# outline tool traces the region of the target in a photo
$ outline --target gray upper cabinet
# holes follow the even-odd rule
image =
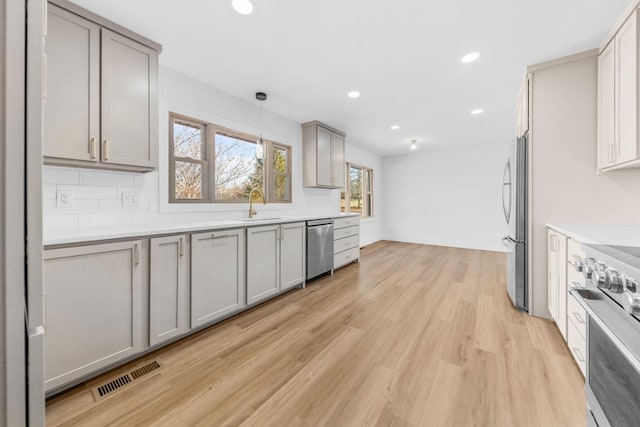
[[[191,326],[195,327],[209,323],[240,309],[246,305],[244,266],[244,229],[237,229],[193,234],[191,238]]]
[[[185,235],[154,238],[150,239],[150,274],[149,297],[149,345],[153,346],[167,340],[181,335],[187,331],[186,323],[186,270]]]
[[[283,291],[303,283],[305,279],[305,242],[306,226],[304,222],[285,224],[281,225],[281,233],[280,246],[281,255],[280,264],[281,268],[280,277],[280,290]]]
[[[142,300],[141,241],[126,242],[48,250],[44,251],[45,363],[45,389],[51,390],[136,353],[142,350]]]
[[[254,227],[247,229],[247,301],[249,305],[266,299],[279,293],[279,271],[280,249],[279,245],[280,225]]]
[[[126,36],[105,28],[102,19],[70,3],[56,0],[72,11],[49,3],[48,12],[48,34],[45,47],[47,68],[46,100],[44,114],[44,162],[48,164],[137,171],[151,171],[157,167],[158,123],[158,45],[152,42],[145,44],[135,40],[137,35],[118,27]]]
[[[302,124],[303,142],[303,184],[307,187],[336,188],[343,188],[345,184],[345,134],[319,122],[315,121]]]
[[[68,159],[98,164],[98,145],[100,118],[100,27],[87,20],[53,5],[48,6],[48,34],[46,42],[47,60],[47,95],[44,107],[44,156],[49,158]]]

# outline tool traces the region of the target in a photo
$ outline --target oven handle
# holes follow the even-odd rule
[[[610,340],[614,344],[636,371],[640,372],[640,360],[637,359],[611,330],[594,310],[584,297],[580,294],[580,290],[584,292],[585,288],[579,289],[574,288],[570,290],[570,294],[574,296],[579,304],[584,308],[587,313],[598,325]],[[593,290],[589,290],[588,291],[593,292]]]

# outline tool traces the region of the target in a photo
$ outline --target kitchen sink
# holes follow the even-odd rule
[[[284,219],[281,217],[257,217],[253,218],[247,218],[241,220],[243,221],[248,222],[263,221],[267,221]]]

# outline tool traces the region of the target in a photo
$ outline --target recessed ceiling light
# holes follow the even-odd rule
[[[476,60],[480,57],[480,53],[478,52],[472,52],[462,57],[462,62],[464,63],[468,63],[472,62]]]
[[[411,142],[410,149],[412,150],[416,150],[417,148],[417,139],[415,139],[411,140]]]
[[[401,127],[398,125],[392,125],[390,128],[393,130],[397,130]]]
[[[232,6],[236,12],[245,15],[251,14],[253,10],[253,6],[249,0],[232,0]]]
[[[482,109],[474,109],[476,110],[472,110],[471,113],[473,115],[479,115],[483,113],[485,111]]]
[[[360,97],[360,92],[356,91],[352,91],[348,93],[348,97],[352,98],[356,98]]]

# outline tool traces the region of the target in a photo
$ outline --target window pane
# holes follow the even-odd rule
[[[202,199],[202,165],[197,163],[183,162],[175,162],[175,199]]]
[[[274,154],[273,158],[274,164],[274,171],[281,173],[287,173],[287,150],[279,147],[274,147]]]
[[[288,199],[287,182],[287,175],[275,175],[275,189],[274,193],[276,201],[285,201]]]
[[[263,160],[256,157],[256,143],[221,134],[215,134],[215,198],[219,200],[247,200],[252,189],[257,187],[263,190],[264,175]]]
[[[350,167],[350,184],[349,188],[350,192],[350,202],[349,211],[362,213],[363,201],[363,191],[362,193],[363,176],[362,169],[354,167]]]
[[[369,216],[373,216],[373,211],[372,196],[371,194],[367,194],[366,198],[367,202],[367,215]]]
[[[340,212],[346,212],[346,193],[345,191],[341,191]]]
[[[197,125],[175,120],[173,126],[173,138],[174,156],[199,160],[203,160],[203,152],[204,148],[202,127]]]

